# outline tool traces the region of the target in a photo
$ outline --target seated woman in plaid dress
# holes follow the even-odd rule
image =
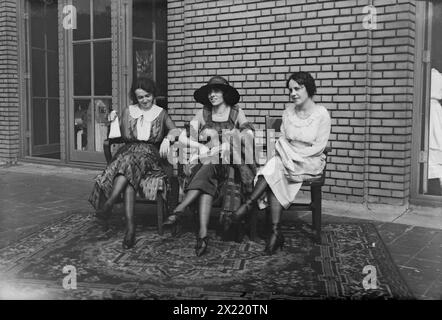
[[[125,211],[127,227],[122,247],[126,249],[133,247],[135,243],[134,205],[137,191],[149,200],[155,200],[157,193],[160,189],[166,191],[164,186],[157,181],[164,181],[164,174],[159,164],[160,158],[167,156],[170,146],[170,141],[174,140],[174,137],[179,135],[179,131],[165,110],[154,104],[156,92],[154,81],[142,77],[134,83],[130,91],[131,100],[136,103],[123,110],[120,125],[121,135],[125,143],[117,152],[110,163],[101,174],[96,177],[94,188],[89,200],[96,210],[97,218],[107,219],[115,202],[122,192],[124,195]]]

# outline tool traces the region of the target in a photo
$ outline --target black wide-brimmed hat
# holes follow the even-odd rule
[[[213,88],[218,88],[222,90],[224,94],[224,99],[227,105],[233,106],[237,104],[240,98],[240,96],[237,90],[229,84],[227,80],[220,76],[214,76],[209,80],[207,84],[198,89],[194,93],[194,99],[198,102],[204,105],[211,105],[210,100],[209,102],[208,95],[209,91]]]

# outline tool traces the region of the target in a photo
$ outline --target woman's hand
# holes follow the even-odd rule
[[[206,146],[204,144],[200,144],[199,149],[199,155],[203,157],[208,156],[210,151],[210,149]]]
[[[160,148],[159,152],[161,157],[166,158],[169,152],[170,148],[170,141],[166,138],[164,138],[160,146]]]
[[[206,128],[200,133],[199,137],[199,141],[203,142],[207,142],[209,140],[211,141],[219,139],[217,131],[211,128]],[[209,138],[210,136],[210,140]]]
[[[223,142],[221,146],[221,158],[223,162],[224,163],[229,163],[230,159],[230,144],[226,142]]]

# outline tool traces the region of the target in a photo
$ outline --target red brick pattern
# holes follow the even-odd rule
[[[377,30],[370,31],[363,28],[363,7],[369,4],[369,0],[323,1],[278,1],[244,0],[240,1],[180,0],[168,0],[169,109],[177,124],[181,126],[189,120],[199,106],[193,100],[192,92],[216,74],[225,76],[239,91],[242,97],[240,105],[252,121],[262,128],[267,115],[276,116],[281,114],[288,99],[284,81],[292,71],[310,71],[317,81],[318,91],[317,101],[327,107],[332,117],[331,145],[333,149],[328,165],[328,178],[324,189],[326,199],[403,205],[408,201],[410,178],[411,123],[412,119],[415,1],[389,0],[374,0],[377,11]]]

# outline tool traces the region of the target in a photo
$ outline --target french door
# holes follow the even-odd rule
[[[37,0],[25,2],[23,8],[23,29],[25,36],[23,40],[23,54],[26,58],[20,66],[24,75],[21,89],[24,107],[23,111],[25,115],[22,124],[24,155],[28,156],[45,158],[60,159],[61,155],[60,144],[60,116],[58,47],[58,30],[57,1],[50,1]]]
[[[167,87],[167,49],[166,45],[167,29],[167,0],[72,0],[71,4],[76,8],[77,28],[66,34],[67,85],[66,92],[69,161],[75,161],[99,163],[104,162],[103,143],[108,134],[107,115],[112,110],[120,111],[130,103],[128,92],[134,77],[148,77],[156,80],[159,97],[164,104]]]

